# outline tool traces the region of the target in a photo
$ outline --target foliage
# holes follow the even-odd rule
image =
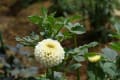
[[[16,41],[18,41],[25,46],[33,46],[31,47],[35,46],[40,39],[39,40],[39,35],[36,35],[34,32],[29,35],[31,36],[27,36],[23,38],[17,37],[16,36]]]
[[[50,11],[56,11],[56,16],[62,16],[60,15],[66,16],[70,14],[74,14],[78,13],[82,16],[81,21],[82,22],[84,23],[85,27],[90,27],[88,31],[92,32],[90,33],[92,34],[88,34],[88,37],[94,36],[93,38],[93,40],[96,40],[103,43],[109,41],[110,39],[111,38],[107,35],[111,32],[110,26],[111,28],[111,25],[108,25],[112,23],[111,18],[115,17],[113,16],[114,10],[119,9],[120,5],[119,7],[120,1],[118,0],[101,0],[103,1],[97,0],[52,0],[54,4],[50,9]],[[98,36],[98,34],[100,38],[98,39],[94,38],[94,37]],[[87,22],[91,25],[86,25],[86,21],[89,21]]]
[[[61,42],[70,38],[71,38],[76,35],[85,33],[85,29],[82,24],[77,23],[73,23],[70,21],[74,21],[74,20],[79,18],[79,16],[75,16],[77,15],[67,18],[62,17],[56,18],[54,17],[55,13],[53,13],[49,15],[47,15],[47,10],[44,8],[41,9],[42,13],[42,16],[36,16],[38,15],[30,16],[28,17],[31,22],[37,25],[39,30],[40,30],[40,34],[37,34],[33,33],[29,36],[23,37],[24,38],[17,37],[16,40],[20,42],[22,45],[26,46],[30,46],[34,47],[37,43],[38,42],[42,40],[42,39],[46,39],[49,38],[57,40]],[[77,70],[80,66],[81,68],[81,64],[78,62],[84,61],[84,59],[83,54],[82,56],[80,53],[78,57],[77,55],[79,54],[75,54],[80,51],[83,51],[83,53],[82,54],[86,53],[84,52],[84,50],[86,51],[90,47],[92,47],[97,44],[95,43],[90,43],[88,46],[87,44],[82,47],[82,46],[77,49],[77,48],[74,50],[72,50],[72,56],[71,54],[67,48],[65,49],[67,50],[66,55],[65,61],[61,64],[57,66],[54,67],[54,72],[53,70],[54,75],[53,75],[55,80],[63,80],[64,78],[64,76],[59,77],[61,76],[59,75],[64,73],[60,71],[66,71],[66,70],[67,69],[63,69],[63,66],[67,65],[66,61],[67,61],[71,58],[75,60],[73,61],[71,61],[68,66],[68,67],[70,66],[70,68],[74,68],[74,70]],[[39,77],[40,80],[43,79],[41,80],[51,79],[52,74],[50,69],[49,71],[48,69],[48,71],[44,77]],[[68,69],[67,71],[71,71],[70,70],[69,67]],[[83,58],[83,60],[81,59],[80,61],[80,57]],[[71,64],[71,62],[73,63],[75,64]],[[78,61],[77,62],[77,63],[74,62]],[[56,70],[57,72],[57,73],[55,72]],[[64,29],[65,31],[62,30]],[[78,51],[76,52],[73,51]],[[74,53],[74,57],[73,55]],[[58,73],[60,74],[57,74]]]
[[[90,52],[89,49],[90,48],[94,47],[99,44],[96,42],[91,42],[91,43],[80,46],[77,46],[76,37],[77,35],[85,33],[86,30],[85,29],[82,24],[77,23],[77,22],[73,24],[71,19],[73,19],[73,17],[71,18],[63,18],[65,17],[54,18],[55,14],[53,14],[47,15],[47,10],[43,8],[42,11],[43,16],[29,16],[30,21],[35,24],[39,26],[38,27],[40,30],[40,34],[39,34],[36,36],[40,35],[40,36],[36,38],[38,39],[30,37],[27,38],[25,37],[21,39],[22,38],[18,38],[16,39],[22,43],[22,44],[26,46],[30,46],[32,44],[34,44],[35,47],[36,42],[43,39],[50,38],[55,39],[61,42],[70,38],[72,38],[72,36],[74,36],[74,40],[73,44],[75,44],[74,48],[70,49],[71,48],[64,47],[66,51],[65,58],[62,64],[58,65],[47,71],[46,75],[43,76],[38,78],[38,80],[44,80],[48,79],[53,80],[66,80],[64,75],[60,75],[68,72],[75,72],[78,74],[76,75],[78,80],[80,79],[80,74],[79,70],[83,65],[82,66],[81,62],[87,62],[87,72],[88,80],[108,80],[106,79],[112,80],[116,80],[120,79],[119,70],[120,55],[117,53],[119,50],[119,42],[113,42],[109,45],[111,45],[111,48],[107,47],[106,47],[101,50],[101,54],[96,52]],[[115,27],[116,31],[118,31],[110,35],[112,35],[113,38],[114,36],[119,39],[119,28],[117,27]],[[55,77],[56,73],[56,71],[58,72],[56,76],[60,78],[59,79]],[[92,61],[88,58],[91,57],[92,57]],[[79,18],[75,16],[74,18],[76,19]],[[62,29],[64,29],[67,31],[62,31]],[[29,45],[25,45],[26,43],[29,44]],[[118,51],[115,51],[116,49]],[[65,67],[67,68],[62,68]],[[113,49],[111,49],[112,47]],[[115,50],[113,50],[114,48]],[[101,57],[98,57],[99,56]]]
[[[77,16],[74,16],[70,18],[64,18],[62,17],[58,18],[54,18],[54,13],[53,13],[49,15],[47,15],[47,10],[43,8],[42,9],[42,16],[35,16],[37,15],[33,16],[30,16],[28,17],[32,23],[36,24],[40,30],[40,34],[42,37],[43,38],[52,38],[56,39],[60,41],[62,41],[71,37],[72,35],[77,34],[81,34],[85,32],[85,28],[83,27],[84,26],[78,23],[74,24],[71,22],[69,21],[73,20],[78,19],[79,16],[75,17]],[[26,45],[28,45],[27,43],[30,43],[31,45],[32,41],[30,39],[33,35],[34,36],[36,35],[32,34],[31,33],[31,37],[30,36],[28,36],[24,38],[21,40],[19,39],[21,38],[17,38],[17,41],[19,41]],[[32,40],[34,41],[38,41],[39,40],[39,36],[37,34],[36,37],[37,38],[33,38],[37,40]],[[62,32],[61,31],[62,29],[66,29],[66,31]],[[25,43],[23,43],[24,41]],[[33,42],[34,43],[36,42]]]

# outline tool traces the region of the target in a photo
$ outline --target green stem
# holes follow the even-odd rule
[[[95,80],[97,80],[97,74],[95,74]],[[96,73],[96,72],[95,71],[95,73]]]
[[[46,74],[46,78],[49,78],[49,69],[47,67]]]
[[[97,80],[97,69],[95,67],[95,80]],[[97,67],[97,64],[96,65]]]
[[[54,68],[51,68],[51,80],[54,80]]]
[[[50,79],[50,80],[54,80],[54,69],[52,68],[49,69],[48,67],[46,74],[46,77]]]
[[[80,80],[80,68],[78,68],[76,74],[77,72],[77,80]],[[77,37],[78,36],[74,35],[74,44],[76,48],[77,46]]]
[[[56,38],[57,35],[63,27],[60,27],[54,35],[55,36],[51,36],[55,38]]]
[[[77,46],[77,37],[78,36],[74,35],[74,44],[76,48]]]
[[[1,49],[4,54],[6,54],[5,48],[2,36],[2,33],[0,31],[0,37]]]
[[[77,72],[77,80],[80,80],[80,69],[78,69]]]

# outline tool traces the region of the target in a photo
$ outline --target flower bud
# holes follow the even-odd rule
[[[97,62],[101,59],[101,55],[95,55],[93,56],[89,56],[88,59],[90,62]]]

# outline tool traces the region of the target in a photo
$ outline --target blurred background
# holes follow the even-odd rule
[[[68,17],[76,14],[81,16],[80,20],[77,22],[79,22],[84,25],[86,29],[86,33],[82,35],[78,35],[78,39],[79,45],[82,45],[93,41],[97,41],[101,43],[106,44],[111,41],[113,40],[107,36],[111,31],[114,31],[114,25],[119,25],[120,11],[120,0],[0,0],[0,40],[1,44],[0,51],[0,80],[21,80],[29,78],[29,80],[35,80],[33,76],[34,75],[40,75],[37,73],[42,73],[41,68],[42,68],[40,65],[36,64],[32,55],[33,53],[33,48],[24,47],[16,42],[15,38],[18,36],[22,37],[28,35],[32,32],[36,32],[37,34],[38,30],[37,27],[28,20],[28,16],[35,15],[41,15],[41,14],[40,10],[42,6],[48,9],[48,14],[55,12],[56,12],[55,17]],[[68,74],[71,75],[68,80],[74,80],[72,74]],[[69,42],[67,43],[66,41],[66,46],[70,44]]]

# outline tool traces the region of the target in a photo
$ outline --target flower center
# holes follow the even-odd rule
[[[56,47],[52,44],[47,44],[47,47],[51,48],[55,48]]]

